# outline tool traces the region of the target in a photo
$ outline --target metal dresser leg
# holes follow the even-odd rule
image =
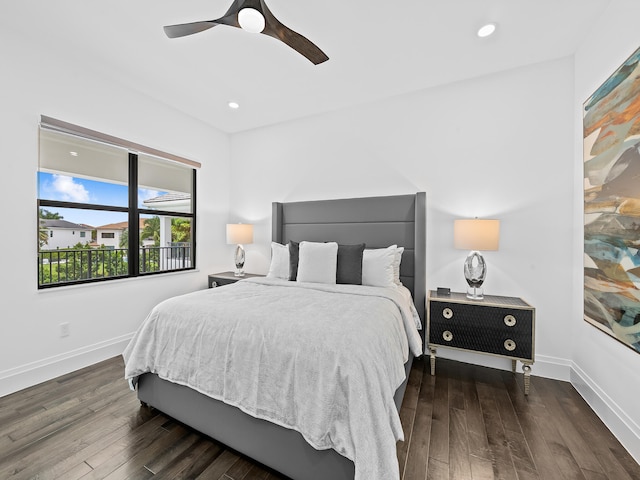
[[[527,363],[524,363],[522,367],[524,374],[524,392],[527,396],[529,392],[530,382],[531,364]]]
[[[431,375],[434,376],[435,374],[436,351],[436,349],[434,348],[429,348],[430,352],[430,361]]]

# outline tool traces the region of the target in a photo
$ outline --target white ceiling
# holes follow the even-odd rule
[[[217,18],[224,14],[233,0],[3,0],[0,26],[41,45],[55,55],[71,55],[75,61],[168,104],[223,131],[233,133],[530,64],[572,55],[612,0],[406,0],[402,2],[375,0],[265,0],[274,15],[283,23],[313,41],[331,58],[317,67],[284,44],[273,38],[222,25],[185,38],[167,39],[161,26]],[[498,23],[495,36],[482,40],[475,35],[478,28],[489,20]],[[230,110],[226,104],[231,99],[241,104],[240,110]]]

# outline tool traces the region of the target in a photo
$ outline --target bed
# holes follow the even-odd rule
[[[338,442],[340,453],[306,432],[302,434],[283,421],[268,421],[269,415],[256,415],[241,406],[226,403],[178,382],[165,380],[166,376],[150,372],[159,370],[150,364],[145,372],[138,370],[131,378],[142,403],[153,407],[291,478],[298,480],[313,480],[366,478],[368,470],[358,469],[353,461],[346,457],[348,451]],[[283,203],[272,203],[272,241],[284,246],[289,242],[335,242],[342,245],[365,243],[367,249],[384,249],[392,244],[404,247],[399,274],[400,280],[412,295],[417,316],[424,323],[426,283],[426,194],[405,195]],[[246,297],[259,297],[265,288],[280,292],[299,288],[292,282],[246,279],[231,286],[216,289],[218,296],[231,296],[235,287]],[[391,393],[394,411],[386,413],[396,417],[401,405],[413,357],[423,351],[415,351],[415,341],[406,362],[400,365],[403,382]],[[319,290],[313,285],[309,293],[312,299],[319,298],[334,287],[322,286]],[[208,302],[207,291],[192,293],[191,303]],[[377,293],[366,301],[389,303],[388,299],[379,299]],[[395,455],[395,443],[392,449],[385,447],[384,456]],[[347,296],[352,296],[358,287],[346,286],[349,291]],[[424,328],[418,332],[424,345]],[[260,365],[266,372],[270,366],[266,363]],[[407,316],[402,313],[406,328]],[[372,315],[371,321],[374,325],[377,320]],[[314,412],[307,411],[304,419]],[[305,404],[299,404],[297,408],[303,409]],[[338,434],[332,431],[332,435],[338,438]],[[395,351],[387,354],[397,356]]]

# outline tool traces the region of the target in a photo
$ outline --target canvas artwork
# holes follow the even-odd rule
[[[640,47],[603,83],[583,105],[584,181],[584,319],[608,334],[640,353]]]

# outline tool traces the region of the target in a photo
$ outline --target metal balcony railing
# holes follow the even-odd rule
[[[40,286],[74,283],[95,279],[129,276],[128,249],[58,249],[56,250],[40,250],[38,256],[38,277]],[[191,243],[176,243],[166,247],[143,247],[139,249],[139,273],[149,273],[184,269],[191,267]]]

